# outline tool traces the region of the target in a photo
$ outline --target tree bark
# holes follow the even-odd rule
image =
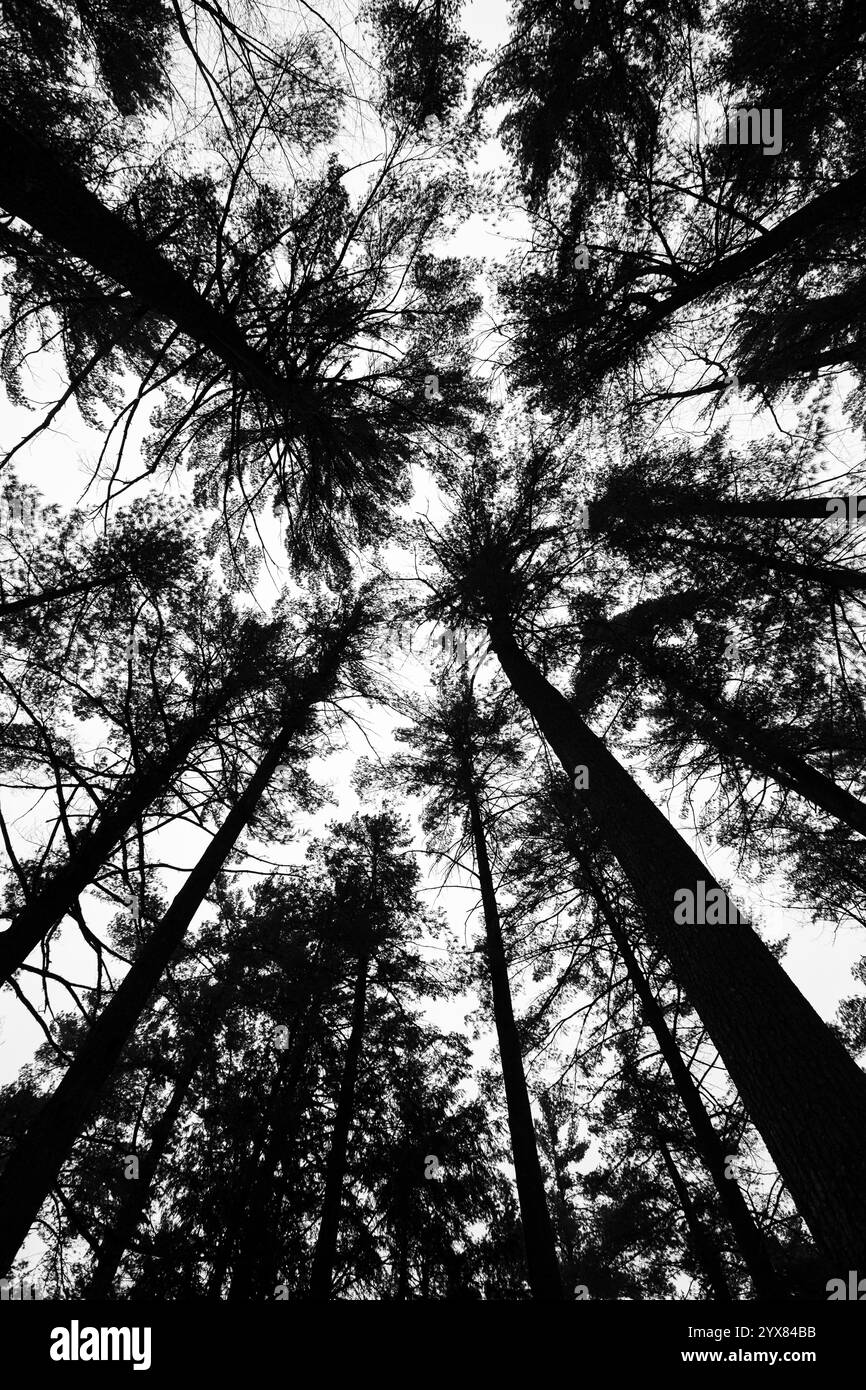
[[[727,926],[684,925],[674,921],[675,894],[704,882],[707,892],[719,888],[703,863],[579,715],[522,652],[504,620],[492,620],[489,627],[491,643],[510,682],[571,778],[577,765],[588,768],[588,788],[577,793],[633,888],[654,944],[666,955],[675,978],[702,1020],[819,1249],[840,1271],[866,1264],[866,1152],[861,1139],[866,1129],[866,1077],[749,925],[735,919]]]
[[[488,961],[495,1022],[502,1070],[530,1288],[535,1299],[557,1300],[563,1297],[554,1231],[548,1208],[518,1035],[514,1015],[500,920],[479,802],[470,772],[465,790],[469,812],[485,922]]]
[[[359,956],[354,993],[351,1028],[344,1063],[326,1170],[322,1214],[310,1273],[309,1299],[326,1300],[330,1298],[338,1236],[343,1184],[347,1165],[348,1145],[357,1079],[365,1029],[369,958],[365,951]]]
[[[237,840],[250,821],[263,794],[286,753],[297,728],[307,716],[307,701],[288,718],[239,798],[142,949],[118,989],[89,1032],[56,1090],[40,1109],[23,1138],[9,1158],[0,1178],[0,1267],[10,1266],[71,1148],[84,1127],[162,975],[180,947],[191,922]]]

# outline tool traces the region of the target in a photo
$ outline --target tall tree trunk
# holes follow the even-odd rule
[[[232,1278],[229,1293],[231,1301],[247,1299],[262,1293],[263,1280],[258,1278],[261,1255],[262,1233],[268,1231],[267,1206],[274,1189],[276,1170],[288,1127],[293,1120],[296,1096],[310,1052],[315,1022],[311,1003],[290,1053],[283,1059],[269,1105],[266,1126],[267,1135],[260,1161],[255,1170],[246,1206],[246,1218],[238,1252],[232,1261]]]
[[[772,571],[798,578],[804,578],[816,584],[828,587],[834,590],[860,590],[866,588],[866,572],[848,567],[823,565],[814,562],[800,561],[779,555],[761,553],[751,546],[718,540],[706,541],[694,537],[676,536],[666,536],[673,544],[705,554],[713,555],[724,554],[750,568]]]
[[[676,1090],[690,1123],[701,1159],[712,1179],[758,1297],[767,1299],[785,1297],[786,1289],[773,1267],[764,1240],[736,1180],[726,1176],[726,1154],[675,1039],[668,1026],[662,1009],[633,951],[626,932],[605,888],[590,863],[584,847],[573,850],[590,885],[641,1006],[645,1021],[654,1034]]]
[[[351,1028],[345,1057],[326,1170],[322,1214],[310,1273],[309,1298],[317,1300],[326,1300],[330,1298],[338,1236],[343,1184],[347,1166],[348,1144],[359,1065],[365,1028],[369,958],[365,950],[359,957],[354,993]]]
[[[663,1140],[657,1136],[656,1140],[658,1148],[684,1214],[689,1231],[696,1260],[703,1270],[708,1283],[717,1301],[733,1301],[719,1251],[700,1219],[686,1185],[669,1149]]]
[[[117,582],[117,576],[77,581],[13,599],[0,602],[0,620],[18,613],[47,605],[60,599],[108,587]]]
[[[267,786],[284,757],[296,731],[309,714],[306,700],[287,720],[239,798],[142,949],[112,999],[87,1034],[61,1082],[36,1115],[27,1132],[9,1158],[0,1179],[0,1267],[10,1266],[71,1148],[86,1123],[137,1024],[148,1001],[181,944],[191,922],[241,833],[246,829]]]
[[[277,375],[260,352],[247,343],[235,319],[217,309],[194,288],[155,247],[106,206],[50,150],[8,118],[0,114],[0,206],[123,287],[157,315],[173,323],[194,342],[211,351],[252,388],[282,406],[300,413],[302,390],[299,384]]]
[[[267,1127],[265,1121],[261,1121],[254,1131],[249,1148],[237,1165],[237,1180],[233,1185],[225,1213],[225,1225],[213,1259],[207,1287],[207,1297],[219,1299],[229,1269],[232,1264],[239,1233],[246,1217],[247,1196],[251,1190],[260,1157],[267,1139]]]
[[[219,1020],[230,993],[229,983],[223,983],[212,991],[210,999],[203,1004],[207,1015],[196,1029],[186,1051],[167,1105],[155,1125],[147,1153],[141,1162],[137,1181],[128,1183],[113,1225],[106,1234],[100,1246],[93,1271],[84,1298],[105,1299],[110,1297],[115,1276],[124,1254],[131,1244],[149,1203],[152,1185],[159,1166],[169,1146],[173,1131],[212,1036],[212,1030]]]
[[[650,338],[657,328],[674,314],[720,289],[729,287],[774,256],[789,250],[799,242],[816,234],[840,218],[849,218],[860,213],[866,201],[866,169],[852,174],[779,221],[770,229],[757,235],[743,248],[720,258],[706,269],[686,276],[669,294],[655,303],[629,333],[629,343],[633,346]],[[598,368],[599,374],[606,369],[607,362],[601,361]]]
[[[490,642],[516,694],[530,711],[570,778],[578,765],[588,768],[588,788],[577,793],[631,885],[655,945],[668,957],[674,977],[697,1011],[751,1117],[822,1252],[840,1270],[866,1265],[866,1151],[861,1140],[866,1128],[866,1078],[750,926],[738,920],[722,927],[685,925],[674,922],[675,894],[704,882],[708,892],[719,888],[702,862],[569,703],[524,655],[504,621],[490,622]]]
[[[860,834],[866,836],[866,805],[788,748],[770,731],[763,729],[710,691],[677,671],[676,667],[643,643],[636,635],[633,625],[614,620],[599,626],[599,630],[610,644],[639,661],[645,671],[708,712],[733,737],[726,739],[715,738],[709,723],[703,723],[703,736],[710,742],[716,742],[727,751],[737,753],[745,764],[773,777],[781,784]]]
[[[404,1225],[400,1231],[398,1237],[397,1268],[397,1281],[396,1300],[401,1301],[408,1301],[410,1292],[409,1269],[409,1254],[408,1231]]]
[[[67,862],[35,891],[31,892],[25,905],[0,936],[0,983],[9,978],[61,918],[78,896],[90,883],[112,850],[158,795],[164,791],[171,779],[223,709],[239,691],[238,682],[226,683],[202,708],[196,716],[184,722],[167,749],[127,779],[123,779],[107,800],[95,826],[79,836]]]
[[[414,1150],[408,1130],[404,1128],[404,1152],[398,1177],[399,1191],[395,1237],[395,1300],[405,1302],[410,1299],[410,1233],[411,1195],[413,1182],[412,1163]]]
[[[567,1168],[559,1146],[556,1122],[549,1094],[543,1091],[538,1098],[545,1126],[548,1147],[556,1185],[556,1206],[559,1231],[559,1243],[564,1257],[565,1277],[569,1288],[576,1273],[579,1238],[574,1212],[568,1199],[568,1179]]]
[[[194,1078],[211,1038],[210,1029],[201,1029],[189,1048],[178,1073],[168,1103],[154,1126],[150,1144],[140,1164],[137,1180],[129,1182],[113,1224],[102,1241],[84,1298],[105,1299],[110,1297],[113,1283],[125,1251],[129,1248],[149,1203],[152,1185],[158,1168],[166,1152],[176,1123],[190,1090]],[[215,1021],[216,1011],[212,1009],[210,1023]]]
[[[841,494],[831,497],[776,497],[756,499],[728,499],[690,495],[684,488],[680,494],[674,492],[632,497],[602,497],[587,504],[590,529],[600,530],[608,520],[620,517],[637,517],[643,522],[661,520],[697,520],[709,518],[745,520],[760,519],[815,519],[827,521],[833,517],[832,505],[846,498]]]
[[[482,898],[494,1015],[506,1098],[509,1128],[525,1247],[528,1278],[534,1299],[560,1300],[563,1295],[553,1227],[548,1209],[518,1034],[514,1017],[501,926],[481,813],[472,773],[467,771],[465,793],[470,815],[473,842]]]

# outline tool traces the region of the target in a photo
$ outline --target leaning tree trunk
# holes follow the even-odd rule
[[[117,582],[117,575],[102,578],[77,581],[13,599],[0,601],[0,620],[34,608],[45,606],[64,598],[91,592],[108,587]]]
[[[163,791],[218,715],[238,692],[238,683],[233,681],[225,684],[197,715],[184,722],[171,745],[142,769],[120,783],[107,800],[95,827],[79,836],[67,862],[35,891],[31,892],[25,905],[0,936],[0,983],[9,978],[61,918],[78,896],[90,883],[110,853],[129,829]]]
[[[733,1301],[719,1251],[700,1219],[687,1187],[668,1147],[658,1135],[656,1143],[685,1217],[694,1254],[717,1301]]]
[[[252,1188],[258,1163],[267,1139],[267,1122],[262,1120],[253,1133],[249,1149],[237,1164],[237,1180],[232,1186],[230,1199],[223,1214],[224,1226],[213,1257],[207,1286],[206,1297],[219,1299],[229,1269],[232,1264],[239,1233],[245,1217],[247,1197]],[[277,1088],[275,1083],[271,1093]]]
[[[313,1003],[311,1004],[291,1050],[282,1061],[270,1101],[266,1120],[267,1137],[249,1189],[244,1230],[237,1255],[232,1258],[232,1277],[228,1298],[235,1301],[249,1298],[261,1293],[256,1279],[264,1234],[268,1232],[267,1203],[273,1190],[279,1155],[285,1141],[286,1131],[292,1119],[297,1093],[310,1052],[314,1031]]]
[[[606,891],[581,849],[576,854],[628,974],[646,1021],[654,1035],[694,1134],[697,1150],[714,1183],[722,1207],[728,1219],[757,1296],[764,1299],[785,1297],[786,1288],[774,1269],[762,1235],[735,1179],[726,1177],[727,1156],[701,1098],[700,1094],[665,1018],[664,1013],[638,961],[616,911]]]
[[[569,1180],[567,1166],[559,1147],[555,1114],[548,1092],[542,1092],[539,1097],[547,1138],[547,1142],[556,1185],[556,1202],[559,1230],[559,1240],[564,1259],[565,1273],[570,1284],[576,1273],[579,1243],[578,1227],[568,1196]]]
[[[208,1008],[208,1022],[206,1027],[200,1027],[186,1052],[168,1103],[154,1126],[150,1143],[140,1165],[138,1179],[127,1184],[125,1194],[113,1224],[102,1240],[84,1297],[94,1299],[110,1298],[113,1283],[125,1251],[129,1248],[149,1203],[152,1185],[158,1168],[168,1148],[173,1131],[203,1057],[211,1041],[211,1030],[219,1016],[220,1004],[228,995],[228,986],[219,987]]]
[[[468,805],[484,915],[493,1007],[506,1098],[509,1128],[530,1287],[534,1298],[552,1300],[563,1298],[554,1231],[548,1208],[518,1034],[514,1017],[501,926],[480,807],[471,774],[467,774],[465,793]]]
[[[673,315],[721,289],[732,285],[774,256],[788,251],[805,238],[813,237],[840,217],[850,217],[853,210],[860,210],[866,202],[866,170],[859,170],[815,197],[740,249],[722,257],[706,269],[686,276],[683,282],[662,298],[635,324],[628,337],[631,348],[650,339],[656,330]],[[606,368],[607,361],[598,364],[599,373]]]
[[[395,1296],[396,1301],[407,1302],[410,1297],[409,1261],[410,1257],[409,1215],[411,1185],[411,1174],[405,1166],[400,1178],[401,1185],[400,1206],[400,1222],[396,1239],[396,1264],[397,1284]]]
[[[665,539],[670,540],[673,544],[708,555],[725,555],[752,569],[772,571],[798,578],[804,578],[816,584],[836,590],[860,590],[866,588],[866,574],[861,570],[840,566],[824,565],[810,561],[799,561],[780,555],[763,553],[750,546],[716,539],[705,541],[692,537],[666,535]]]
[[[587,508],[590,530],[601,530],[607,521],[621,517],[636,518],[643,523],[659,520],[700,520],[708,518],[741,520],[772,519],[780,520],[817,519],[826,521],[832,518],[834,505],[845,496],[789,498],[729,499],[691,495],[684,490],[680,493],[671,492],[660,495],[627,497],[603,496],[588,503]]]
[[[655,945],[666,955],[675,977],[701,1018],[816,1243],[838,1270],[866,1265],[866,1151],[861,1140],[866,1129],[866,1078],[754,931],[730,907],[728,926],[685,925],[674,921],[675,894],[704,882],[708,892],[719,888],[699,858],[574,709],[527,658],[502,620],[490,623],[491,644],[516,694],[531,713],[570,777],[577,766],[588,769],[588,786],[577,794],[630,883]]]
[[[866,836],[866,804],[813,767],[774,736],[698,683],[679,673],[674,665],[646,646],[634,635],[632,629],[615,619],[599,627],[606,641],[638,661],[646,672],[706,711],[728,731],[731,737],[717,740],[722,748],[738,755],[745,764],[764,774],[768,774],[784,786],[860,834]],[[713,731],[705,724],[702,735],[713,742]]]
[[[0,206],[123,287],[157,315],[173,323],[194,342],[211,351],[252,388],[282,406],[299,410],[301,390],[298,384],[276,374],[259,351],[247,343],[235,319],[215,308],[146,238],[132,229],[118,213],[107,208],[50,150],[8,118],[0,114]]]
[[[149,936],[124,980],[85,1038],[58,1087],[41,1108],[21,1141],[9,1158],[0,1178],[0,1267],[9,1267],[78,1136],[82,1131],[156,986],[182,943],[191,922],[241,833],[248,825],[263,794],[282,761],[298,726],[306,719],[308,705],[288,717],[279,734],[153,933]]]
[[[330,1298],[338,1236],[343,1184],[347,1167],[348,1145],[357,1079],[365,1029],[369,958],[365,951],[359,957],[354,993],[351,1029],[345,1057],[326,1171],[322,1214],[311,1269],[308,1294],[311,1299],[326,1300]]]

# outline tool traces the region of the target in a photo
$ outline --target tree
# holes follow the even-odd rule
[[[432,786],[438,788],[427,815],[428,826],[442,825],[459,815],[462,822],[459,850],[470,845],[475,862],[485,927],[485,962],[489,976],[493,1014],[497,1035],[530,1287],[535,1298],[558,1299],[562,1294],[553,1229],[548,1209],[509,982],[508,963],[488,843],[491,820],[485,768],[515,761],[517,754],[512,738],[502,733],[503,707],[479,710],[467,679],[452,691],[443,690],[437,705],[421,714],[408,737],[416,758],[402,762],[402,773],[416,794]]]
[[[506,108],[499,128],[516,165],[534,221],[533,255],[518,259],[501,284],[513,345],[509,363],[513,384],[545,407],[572,421],[614,385],[639,412],[652,400],[678,394],[665,358],[674,346],[693,368],[685,390],[711,391],[717,400],[734,375],[767,399],[784,393],[788,381],[839,366],[862,368],[862,233],[864,178],[856,132],[861,107],[849,37],[862,31],[844,0],[822,12],[786,9],[783,27],[792,45],[785,68],[783,101],[776,69],[767,85],[754,40],[766,17],[724,5],[716,18],[691,3],[592,5],[585,14],[537,0],[516,7],[510,35],[477,95],[480,106]],[[726,123],[739,108],[784,110],[784,131],[774,157],[767,158],[761,146],[729,143]],[[832,112],[844,93],[858,114],[844,137]],[[805,284],[804,266],[832,279],[834,293]],[[656,393],[642,389],[645,372],[659,383]],[[829,100],[820,94],[823,69],[829,76]]]
[[[727,895],[669,822],[580,716],[527,655],[518,637],[531,641],[531,605],[536,596],[527,559],[538,546],[537,531],[528,527],[519,496],[502,509],[489,500],[489,474],[483,495],[469,477],[448,532],[429,543],[440,568],[436,605],[456,622],[486,626],[492,648],[509,683],[536,723],[570,779],[583,768],[582,786],[576,792],[628,880],[657,944],[705,1025],[817,1244],[830,1260],[851,1259],[862,1246],[864,1218],[849,1177],[857,1146],[850,1118],[866,1105],[866,1079],[753,931],[732,908],[723,909],[727,925],[712,931],[680,923],[674,913],[682,889],[695,893],[701,881],[727,905]],[[821,1139],[810,1146],[799,1118],[806,1109],[811,1117],[821,1113]],[[756,1050],[756,1030],[767,1017],[773,1017],[772,1037],[763,1030]],[[830,1153],[825,1138],[830,1129],[839,1136]],[[819,1196],[814,1174],[822,1173]]]
[[[276,710],[271,738],[238,799],[169,908],[149,937],[123,982],[91,1030],[62,1081],[4,1167],[0,1197],[0,1228],[3,1232],[0,1263],[10,1263],[36,1214],[67,1150],[80,1131],[151,994],[183,940],[192,919],[237,840],[249,824],[268,785],[300,735],[309,731],[312,707],[330,697],[362,621],[358,604],[336,619],[330,638],[308,672],[301,675],[294,690],[290,684]]]

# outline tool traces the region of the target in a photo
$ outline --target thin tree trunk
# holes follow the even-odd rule
[[[166,1152],[175,1125],[185,1102],[206,1044],[203,1040],[199,1047],[192,1051],[179,1075],[167,1106],[154,1127],[153,1135],[147,1151],[141,1161],[137,1180],[130,1183],[112,1227],[106,1234],[101,1244],[92,1276],[84,1294],[84,1298],[105,1299],[110,1297],[115,1277],[125,1252],[129,1249],[149,1203],[152,1184],[159,1166]]]
[[[628,342],[633,346],[650,338],[657,328],[674,314],[720,289],[729,287],[774,256],[784,252],[839,218],[856,219],[866,201],[866,169],[852,174],[779,221],[772,228],[756,236],[743,248],[723,257],[705,270],[685,277],[682,284],[654,305],[629,333]]]
[[[559,1148],[556,1122],[549,1094],[542,1091],[539,1101],[545,1125],[556,1187],[556,1202],[559,1230],[559,1239],[564,1258],[566,1276],[569,1286],[576,1273],[579,1240],[576,1220],[568,1196],[568,1176],[566,1166]]]
[[[549,1213],[537,1147],[534,1125],[513,1009],[500,921],[481,812],[472,777],[468,771],[465,791],[469,812],[485,922],[488,961],[496,1029],[506,1098],[510,1136],[525,1247],[528,1278],[534,1299],[561,1300],[563,1295],[553,1227]]]
[[[837,590],[860,590],[866,588],[866,573],[848,567],[826,566],[810,562],[797,561],[784,556],[759,553],[749,546],[719,540],[705,541],[693,537],[669,536],[669,540],[676,545],[711,555],[723,554],[741,562],[745,566],[761,570],[773,571],[794,577],[807,579],[811,582]]]
[[[116,575],[100,579],[82,580],[48,589],[12,600],[0,601],[0,620],[18,613],[49,604],[60,599],[108,587],[118,581]]]
[[[255,1131],[249,1153],[237,1165],[237,1181],[232,1190],[231,1199],[226,1212],[226,1226],[222,1234],[212,1266],[207,1288],[207,1298],[219,1298],[229,1268],[232,1262],[240,1228],[245,1216],[247,1197],[253,1183],[258,1162],[266,1141],[266,1125],[263,1121]]]
[[[220,1018],[230,991],[229,985],[225,983],[216,987],[203,1006],[206,1010],[206,1020],[200,1023],[188,1047],[167,1105],[155,1125],[148,1150],[141,1163],[137,1181],[128,1183],[114,1223],[101,1242],[92,1275],[83,1297],[94,1299],[110,1298],[113,1283],[124,1253],[130,1246],[149,1203],[151,1188],[158,1168],[169,1146],[173,1131],[203,1057],[211,1040],[213,1028]]]
[[[658,1135],[656,1139],[658,1148],[684,1214],[689,1231],[695,1256],[717,1301],[733,1301],[720,1255],[699,1217],[686,1185],[668,1147]]]
[[[110,1297],[113,1283],[125,1251],[129,1248],[149,1203],[151,1189],[158,1167],[166,1152],[176,1123],[187,1097],[210,1038],[203,1034],[189,1050],[178,1075],[169,1101],[155,1125],[148,1149],[141,1161],[137,1180],[129,1182],[112,1227],[106,1234],[100,1246],[93,1273],[84,1294],[84,1298],[105,1299]]]
[[[651,497],[617,498],[603,497],[587,504],[590,529],[600,530],[608,520],[620,517],[638,517],[643,521],[669,520],[697,520],[709,518],[745,520],[761,519],[792,520],[807,519],[830,520],[833,516],[832,505],[845,498],[842,493],[832,497],[803,497],[744,499],[701,498],[684,492],[680,495],[655,495]]]
[[[322,1214],[310,1273],[309,1298],[317,1300],[326,1300],[330,1298],[336,1254],[343,1186],[347,1165],[348,1145],[357,1078],[365,1028],[369,957],[364,951],[359,957],[353,1001],[351,1029],[345,1057],[326,1171]]]
[[[413,1148],[408,1130],[404,1128],[404,1145],[405,1151],[399,1175],[399,1200],[397,1206],[397,1229],[395,1235],[396,1253],[395,1262],[396,1281],[395,1300],[405,1302],[409,1300],[411,1291],[409,1274],[410,1258],[410,1213],[412,1181],[411,1161],[413,1154]]]
[[[294,1103],[311,1047],[314,1030],[313,1006],[311,1006],[290,1054],[284,1060],[270,1102],[266,1121],[267,1135],[261,1159],[256,1168],[246,1207],[245,1226],[237,1257],[232,1260],[232,1278],[228,1298],[235,1301],[251,1298],[262,1289],[256,1289],[257,1266],[261,1255],[262,1233],[267,1231],[267,1202],[273,1191],[279,1155],[285,1141],[286,1130],[293,1116]]]
[[[71,1148],[84,1127],[162,975],[182,943],[191,922],[241,833],[248,825],[263,794],[286,753],[296,729],[307,716],[308,704],[288,717],[279,734],[153,933],[149,936],[119,988],[88,1033],[58,1087],[40,1109],[20,1143],[9,1157],[0,1180],[0,1267],[10,1266]]]
[[[704,881],[707,893],[719,888],[703,863],[579,715],[522,652],[502,620],[490,624],[491,643],[510,682],[571,777],[578,765],[588,768],[588,788],[577,793],[631,885],[655,945],[667,956],[674,976],[702,1020],[816,1243],[835,1268],[846,1269],[866,1263],[866,1150],[861,1139],[866,1130],[866,1077],[749,925],[736,920],[724,927],[685,925],[674,922],[675,894]]]
[[[633,625],[614,621],[598,626],[606,640],[623,652],[637,659],[645,671],[705,710],[731,734],[733,738],[715,741],[727,750],[737,753],[745,764],[773,777],[782,784],[861,835],[866,835],[866,804],[786,747],[772,732],[765,730],[699,684],[678,673],[676,668],[643,644],[635,634]],[[713,730],[704,724],[704,738],[713,743]]]
[[[0,206],[120,285],[159,316],[173,323],[197,344],[210,350],[253,389],[297,413],[301,405],[301,386],[275,373],[263,355],[246,341],[235,319],[213,307],[153,245],[129,226],[119,214],[109,209],[44,145],[5,116],[0,116]]]
[[[410,1292],[408,1232],[404,1225],[401,1231],[398,1240],[397,1279],[397,1285],[396,1300],[401,1301],[408,1301]]]
[[[638,961],[611,900],[582,848],[575,852],[631,981],[645,1020],[655,1036],[676,1090],[690,1123],[701,1159],[713,1181],[758,1297],[766,1299],[784,1297],[787,1291],[774,1269],[762,1235],[735,1179],[726,1177],[727,1156],[676,1041],[668,1026],[662,1009]]]
[[[26,904],[0,936],[0,983],[9,978],[61,918],[78,896],[90,883],[115,846],[167,785],[218,715],[238,692],[238,683],[233,681],[225,684],[215,697],[208,701],[198,715],[184,722],[171,745],[148,765],[122,781],[107,800],[96,825],[79,836],[67,862],[27,899]]]

